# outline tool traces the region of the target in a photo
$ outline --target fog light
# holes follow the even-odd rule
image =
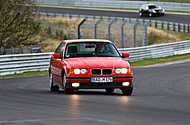
[[[78,83],[72,83],[72,87],[79,87],[81,85]]]
[[[130,82],[123,82],[122,85],[125,86],[129,86],[130,84]]]

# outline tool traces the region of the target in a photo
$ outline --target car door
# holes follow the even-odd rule
[[[64,52],[65,44],[63,41],[57,48],[55,51],[55,53],[60,54],[60,58],[56,58],[52,57],[51,64],[51,69],[53,77],[53,81],[58,83],[62,84],[62,66],[63,68],[62,64],[63,52]]]

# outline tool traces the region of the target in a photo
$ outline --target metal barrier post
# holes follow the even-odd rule
[[[117,19],[115,17],[115,20],[114,18],[108,26],[108,40],[111,40],[111,26]]]
[[[167,30],[170,30],[170,23],[168,21],[167,26]]]
[[[5,54],[5,50],[2,46],[1,49],[1,53],[0,54],[4,55]]]
[[[129,19],[128,17],[128,22],[131,23],[132,22],[130,17]]]
[[[178,24],[178,32],[182,31],[181,30],[181,26],[182,25]]]
[[[103,20],[102,16],[95,24],[94,27],[94,38],[97,39],[97,25]]]
[[[14,47],[11,47],[11,54],[14,54]]]
[[[145,24],[145,20],[143,18],[143,24]]]
[[[3,53],[3,50],[1,46],[0,51],[0,55],[4,54]]]
[[[183,24],[183,32],[187,31],[186,30],[186,26],[187,25]]]
[[[163,31],[164,27],[164,22],[162,22],[161,24],[161,28]]]
[[[124,48],[125,35],[124,28],[124,27],[127,22],[127,20],[123,21],[121,28],[121,38],[122,44],[122,48]]]
[[[147,46],[148,44],[148,42],[147,35],[148,37],[147,32],[147,24],[145,24],[144,27],[144,39],[142,43],[142,46]]]
[[[158,24],[156,20],[155,24],[155,28],[156,28],[158,27],[157,23]]]
[[[24,50],[22,46],[20,48],[20,53],[23,54],[24,52]]]
[[[152,21],[150,19],[149,21],[149,25],[151,28],[152,24]]]
[[[176,26],[174,22],[173,25],[173,31],[176,31]]]
[[[137,24],[135,22],[134,27],[134,37],[133,35],[134,39],[134,47],[136,47],[136,32]]]
[[[30,47],[30,53],[32,53],[32,47],[34,46],[30,45],[29,49]]]
[[[49,15],[50,14],[46,13],[46,17],[49,17]]]
[[[81,37],[80,28],[82,24],[87,20],[85,19],[83,19],[78,26],[78,39],[82,38]]]

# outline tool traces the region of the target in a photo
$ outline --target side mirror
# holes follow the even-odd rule
[[[122,53],[122,56],[123,58],[127,58],[131,55],[128,53]]]
[[[54,53],[56,54],[53,54],[53,57],[57,59],[58,59],[62,56],[58,53]]]

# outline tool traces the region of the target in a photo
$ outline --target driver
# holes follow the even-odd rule
[[[97,44],[96,46],[95,53],[104,53],[105,52],[105,48],[103,44]]]

